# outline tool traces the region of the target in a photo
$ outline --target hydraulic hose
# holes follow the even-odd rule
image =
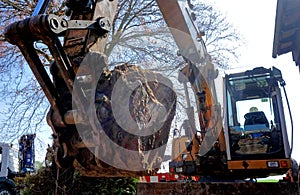
[[[292,152],[293,148],[293,139],[294,135],[293,135],[294,133],[293,120],[290,107],[289,101],[287,95],[287,93],[285,87],[286,84],[284,80],[283,79],[280,83],[280,84],[283,88],[284,93],[286,101],[287,101],[287,105],[290,118],[291,126],[291,143],[290,152],[289,156],[291,157]]]

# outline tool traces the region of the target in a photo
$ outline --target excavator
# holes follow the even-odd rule
[[[83,175],[93,177],[123,177],[155,174],[161,165],[176,109],[177,96],[171,80],[155,72],[144,70],[134,65],[121,65],[112,70],[108,69],[107,58],[103,53],[118,4],[118,0],[69,0],[65,1],[67,8],[66,13],[60,16],[46,13],[50,0],[39,0],[31,17],[11,24],[5,28],[5,39],[19,48],[44,92],[51,106],[47,116],[47,121],[52,130],[55,149],[55,161],[58,167],[63,168],[73,166]],[[286,125],[281,89],[285,84],[280,71],[274,67],[269,69],[261,67],[238,73],[226,74],[221,85],[224,92],[217,90],[216,83],[218,73],[207,51],[203,38],[204,34],[195,26],[191,2],[182,0],[156,0],[157,4],[178,48],[178,55],[184,62],[185,66],[179,72],[178,80],[183,86],[186,104],[185,110],[187,118],[178,131],[182,135],[174,137],[170,165],[170,172],[190,176],[208,176],[223,180],[252,178],[283,174],[291,167],[291,150]],[[54,60],[48,72],[34,47],[35,42],[46,44]],[[223,94],[223,100],[217,100]]]

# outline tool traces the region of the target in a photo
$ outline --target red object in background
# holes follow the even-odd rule
[[[189,177],[177,174],[171,173],[158,173],[152,176],[144,176],[140,177],[140,182],[148,182],[146,183],[155,182],[174,182],[188,180],[198,181],[199,179],[200,178],[195,176]]]

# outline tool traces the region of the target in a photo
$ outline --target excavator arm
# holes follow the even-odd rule
[[[59,126],[63,126],[67,119],[65,119],[66,109],[64,103],[63,95],[58,93],[60,86],[55,83],[57,79],[52,81],[38,55],[34,48],[34,41],[41,41],[47,45],[55,60],[55,65],[52,66],[53,71],[59,72],[60,77],[64,82],[63,84],[67,93],[73,93],[73,84],[80,61],[78,58],[83,58],[88,52],[95,51],[103,52],[105,45],[105,36],[110,30],[113,18],[113,14],[116,9],[117,1],[98,1],[89,11],[81,10],[72,10],[78,7],[74,5],[76,2],[69,1],[71,15],[71,19],[67,20],[64,16],[48,15],[44,14],[49,1],[39,1],[37,7],[34,11],[32,17],[13,23],[6,28],[5,34],[7,41],[18,46],[43,90],[55,114],[55,125]],[[80,101],[82,94],[73,94],[73,99],[76,99],[78,107],[82,107]],[[59,37],[64,37],[64,44],[62,45]]]
[[[187,163],[184,167],[183,174],[192,174],[197,175],[212,174],[224,170],[224,163],[226,146],[221,115],[221,107],[218,101],[215,86],[215,79],[218,75],[218,72],[212,63],[211,58],[207,51],[203,38],[203,33],[201,33],[195,23],[196,18],[192,11],[193,7],[190,1],[170,0],[172,1],[157,0],[159,7],[173,37],[178,47],[178,52],[186,62],[186,66],[179,72],[179,81],[184,85],[185,95],[187,106],[186,111],[190,128],[193,136],[190,140],[184,137],[182,138],[188,146],[180,149],[180,153],[176,152],[176,156],[173,155],[173,160],[170,164],[171,170],[176,170],[178,166],[182,167],[182,163]],[[196,107],[191,106],[187,83],[190,83],[196,100]],[[216,158],[209,155],[211,150],[219,151],[217,162],[213,160],[203,160],[203,158]],[[195,123],[198,119],[199,127],[197,128]],[[194,116],[195,111],[198,114]],[[205,170],[208,167],[210,171]]]

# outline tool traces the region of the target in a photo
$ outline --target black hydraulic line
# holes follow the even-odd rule
[[[285,87],[285,82],[283,81],[281,81],[280,84],[283,88],[284,93],[286,101],[287,101],[287,105],[290,118],[291,124],[291,141],[290,152],[289,156],[291,157],[292,152],[293,148],[294,131],[293,120],[290,107],[289,101],[287,95],[287,93]]]

